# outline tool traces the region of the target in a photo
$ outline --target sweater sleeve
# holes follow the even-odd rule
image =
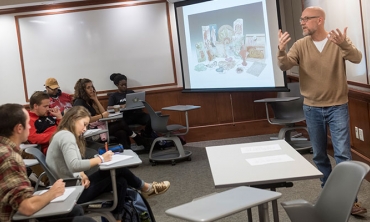
[[[281,70],[284,71],[291,69],[294,65],[295,66],[299,65],[299,57],[298,44],[299,46],[298,41],[293,44],[293,45],[287,53],[284,51],[282,51],[278,50],[278,64]]]
[[[356,48],[348,37],[347,37],[345,41],[344,41],[338,46],[340,47],[343,54],[343,57],[344,59],[356,64],[360,63],[362,59],[362,53]]]
[[[90,160],[88,159],[82,159],[81,156],[79,149],[77,145],[76,140],[73,134],[69,132],[66,132],[61,135],[59,144],[66,164],[70,172],[74,173],[77,172],[85,171],[89,169],[90,169]]]

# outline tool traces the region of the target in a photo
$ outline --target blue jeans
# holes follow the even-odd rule
[[[321,179],[322,184],[320,185],[323,187],[331,172],[332,168],[327,153],[327,126],[329,126],[334,152],[334,157],[337,164],[344,161],[351,160],[350,141],[350,133],[348,105],[347,103],[342,105],[327,107],[315,107],[303,105],[303,108],[310,138],[313,148],[313,160],[317,167],[325,175]]]

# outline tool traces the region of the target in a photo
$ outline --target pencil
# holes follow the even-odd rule
[[[109,143],[105,142],[105,150],[108,151],[108,144]]]

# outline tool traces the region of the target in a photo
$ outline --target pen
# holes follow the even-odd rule
[[[108,151],[108,144],[109,143],[105,142],[105,150]]]

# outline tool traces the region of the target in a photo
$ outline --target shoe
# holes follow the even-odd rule
[[[168,181],[162,181],[164,182],[156,183],[158,182],[153,182],[151,188],[147,191],[142,192],[142,194],[145,198],[149,198],[148,197],[161,194],[165,192],[169,189],[170,185],[170,182]]]
[[[35,173],[31,173],[29,177],[29,180],[35,183],[37,183],[38,179],[37,175]],[[43,183],[45,182],[39,181],[39,186],[45,187],[46,185]]]
[[[359,203],[354,203],[353,207],[352,208],[351,215],[360,215],[366,213],[367,213],[367,209],[363,207],[361,207]]]

